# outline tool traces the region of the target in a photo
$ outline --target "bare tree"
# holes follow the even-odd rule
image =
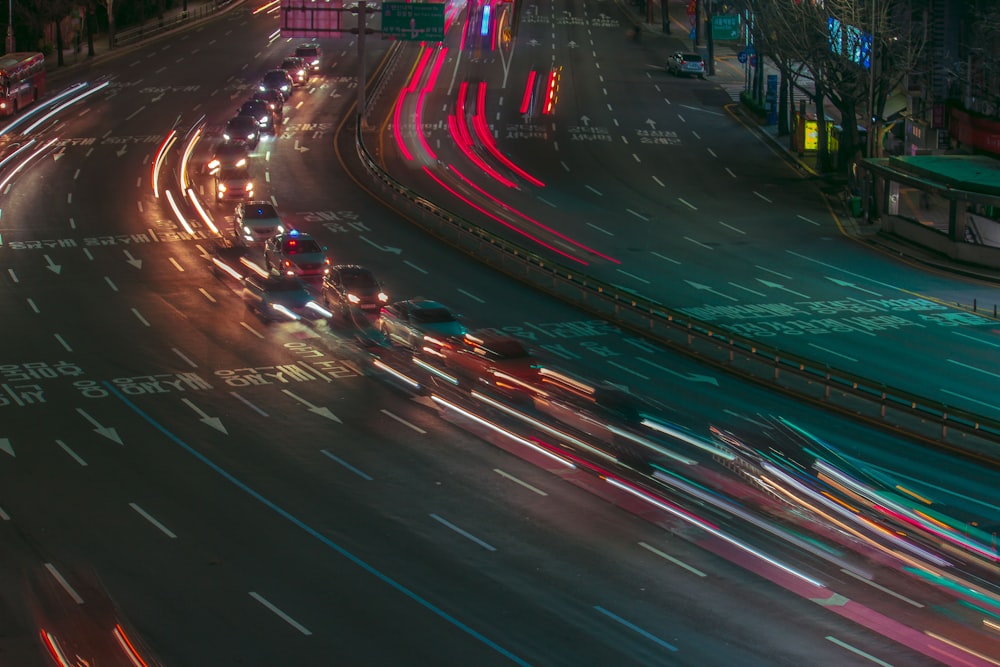
[[[828,99],[842,118],[837,167],[845,172],[850,163],[864,148],[855,119],[862,115],[874,154],[881,144],[882,118],[887,98],[900,84],[917,61],[923,46],[919,31],[915,30],[908,12],[909,3],[905,0],[792,0],[788,3],[769,0],[745,0],[755,16],[755,35],[789,84],[807,96],[815,107],[818,133],[817,168],[822,172],[833,171],[833,163],[828,150],[827,124],[823,108]]]
[[[116,25],[114,12],[115,10],[115,0],[96,0],[97,4],[105,8],[107,13],[108,21],[108,46],[113,49],[114,47],[116,31]]]
[[[45,27],[52,26],[55,38],[55,46],[58,66],[64,66],[64,49],[62,29],[62,22],[69,16],[74,4],[73,0],[36,0],[34,15],[41,25],[43,35]]]

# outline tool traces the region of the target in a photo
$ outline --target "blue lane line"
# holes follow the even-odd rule
[[[404,595],[480,642],[522,667],[531,667],[530,663],[522,659],[406,587],[331,540],[241,481],[179,438],[158,422],[115,388],[113,384],[107,381],[102,381],[108,391],[166,437],[231,483],[276,513],[328,547]]]
[[[321,450],[321,453],[333,460],[345,468],[361,477],[367,481],[372,481],[374,477],[372,477],[341,458],[333,454],[327,450]]]
[[[678,651],[679,649],[636,625],[598,605],[594,605],[594,609],[605,615],[628,628],[636,632],[657,644],[666,648],[674,652]]]

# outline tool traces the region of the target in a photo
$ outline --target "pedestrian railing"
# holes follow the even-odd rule
[[[173,10],[160,19],[152,19],[139,26],[120,31],[115,33],[112,48],[120,48],[169,31],[181,26],[189,22],[207,17],[228,5],[231,0],[217,0],[196,3],[192,0],[191,6],[187,9]]]

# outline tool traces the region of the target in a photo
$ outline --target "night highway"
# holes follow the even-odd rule
[[[239,2],[219,16],[50,79],[51,95],[81,82],[93,93],[32,128],[26,121],[0,136],[0,217],[1,291],[7,323],[0,331],[0,665],[609,665],[1000,665],[1000,605],[995,538],[1000,510],[996,468],[833,414],[706,366],[517,282],[423,233],[365,182],[352,147],[358,65],[356,38],[325,39],[319,75],[290,94],[279,130],[250,151],[256,198],[273,202],[287,224],[321,241],[333,263],[359,263],[375,271],[392,300],[431,297],[457,310],[464,325],[526,340],[542,364],[636,396],[655,419],[681,431],[639,465],[588,432],[545,420],[504,394],[449,385],[410,352],[334,317],[270,323],[246,306],[241,281],[220,268],[263,263],[259,249],[233,253],[231,202],[220,202],[205,164],[224,127],[261,78],[301,41],[276,37],[277,13]],[[365,139],[385,170],[434,202],[607,280],[745,334],[993,415],[995,321],[949,308],[958,294],[998,303],[996,289],[922,272],[845,238],[819,192],[724,108],[729,97],[711,81],[668,78],[657,42],[628,43],[621,8],[604,2],[566,5],[495,5],[496,42],[482,37],[483,6],[452,7],[445,49],[367,39],[366,68],[375,78]],[[831,510],[822,511],[782,477],[816,452],[860,478],[922,503],[938,535],[867,506],[851,477],[820,466]],[[732,456],[726,437],[792,461],[787,468]],[[543,114],[544,86],[560,67],[558,101]],[[822,520],[838,504],[866,518]]]

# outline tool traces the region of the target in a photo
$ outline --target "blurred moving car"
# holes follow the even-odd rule
[[[289,74],[293,81],[294,85],[299,86],[306,85],[311,77],[312,70],[310,65],[302,58],[297,56],[287,56],[281,63],[280,68],[284,70]]]
[[[306,63],[314,72],[318,72],[321,66],[322,50],[319,44],[314,42],[300,44],[295,50],[294,55],[303,59]]]
[[[264,255],[265,267],[269,270],[276,269],[286,275],[294,275],[304,277],[325,275],[329,273],[331,263],[326,254],[327,247],[322,246],[310,235],[292,229],[286,232],[272,237],[265,242]]]
[[[212,155],[205,166],[206,171],[211,175],[217,174],[221,168],[247,167],[249,163],[249,149],[245,144],[239,143],[230,143],[226,142],[217,145]]]
[[[294,84],[293,80],[284,69],[274,69],[265,73],[258,86],[258,91],[277,90],[283,96],[286,101],[291,95]]]
[[[276,122],[276,116],[266,102],[253,100],[247,100],[240,108],[237,112],[238,116],[242,115],[249,116],[255,120],[261,133],[267,133],[274,134]]]
[[[379,281],[370,270],[358,265],[336,265],[331,268],[329,274],[323,278],[322,292],[324,304],[336,315],[347,317],[352,309],[357,308],[370,315],[377,315],[381,307],[388,302],[388,297]]]
[[[705,73],[705,62],[699,54],[676,52],[669,57],[667,63],[668,72],[675,75],[683,75],[696,76],[704,80]]]
[[[381,332],[392,341],[414,349],[421,349],[428,343],[439,345],[451,338],[460,337],[466,333],[466,329],[459,321],[460,316],[447,307],[438,302],[421,298],[394,302],[381,308],[379,327]]]
[[[260,136],[260,129],[257,120],[251,116],[241,115],[237,115],[229,120],[223,132],[223,137],[226,142],[233,143],[242,144],[246,146],[250,149],[256,148],[259,142]]]
[[[270,238],[285,231],[284,225],[274,206],[270,202],[254,200],[237,203],[234,213],[233,235],[237,242],[243,246],[256,245],[262,245]]]
[[[314,319],[329,317],[329,312],[324,309],[315,301],[306,284],[296,276],[281,275],[276,272],[268,277],[252,274],[244,278],[242,296],[247,308],[257,312],[264,320],[298,320],[303,318]]]
[[[222,167],[215,176],[217,199],[222,200],[229,200],[252,199],[254,192],[254,182],[246,167]]]
[[[454,370],[459,374],[487,384],[510,390],[524,390],[540,385],[539,362],[520,339],[487,330],[481,330],[473,332],[467,332],[459,342],[442,346],[437,352],[445,366]]]

